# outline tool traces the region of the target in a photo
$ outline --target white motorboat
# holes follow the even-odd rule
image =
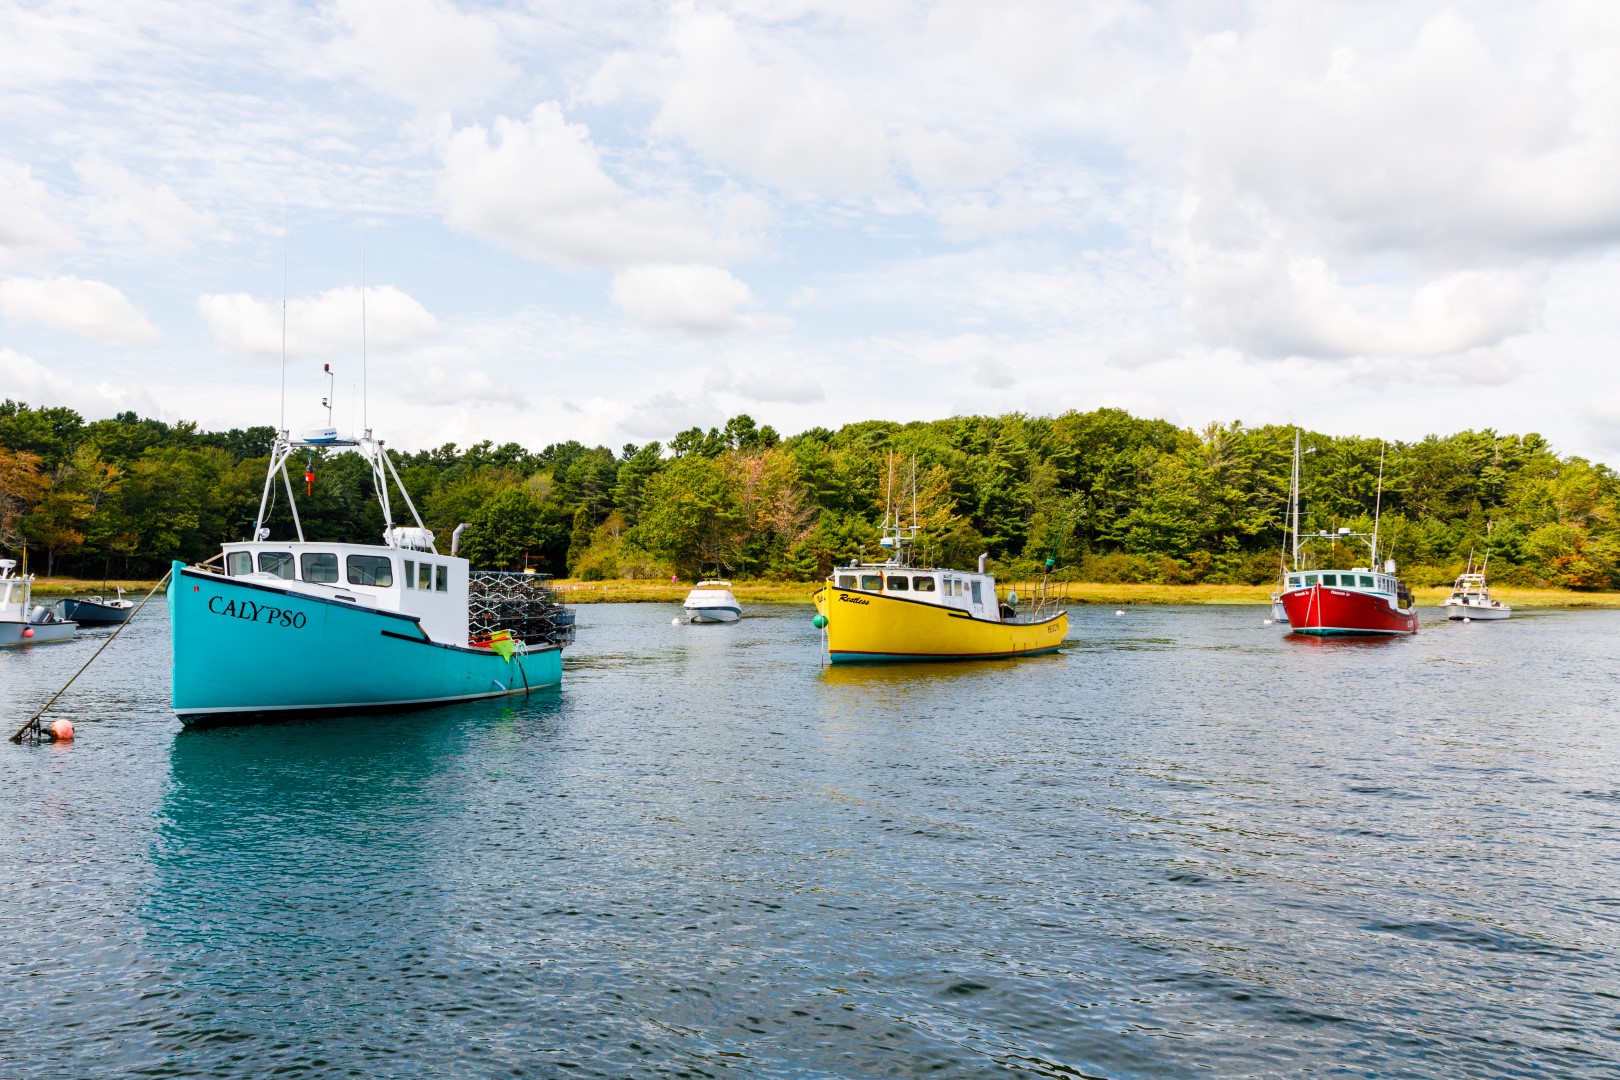
[[[0,646],[31,644],[71,640],[79,627],[75,622],[59,618],[44,605],[33,606],[31,591],[33,580],[32,575],[16,576],[13,572],[17,566],[16,560],[0,560]]]
[[[741,616],[741,609],[731,590],[730,581],[709,580],[699,582],[689,593],[684,602],[684,609],[690,622],[736,622]]]
[[[1485,574],[1481,572],[1466,572],[1457,578],[1452,594],[1441,604],[1449,619],[1455,621],[1494,621],[1505,620],[1511,616],[1511,608],[1490,596]]]

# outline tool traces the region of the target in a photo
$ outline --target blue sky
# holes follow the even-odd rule
[[[0,374],[9,396],[101,416],[126,409],[223,428],[278,422],[285,217],[290,425],[317,420],[323,362],[339,371],[339,422],[360,381],[360,240],[365,223],[369,422],[395,445],[644,441],[745,411],[785,432],[861,419],[1119,406],[1193,427],[1231,418],[1403,438],[1470,427],[1543,432],[1563,451],[1620,460],[1620,253],[1620,5],[1585,2],[903,2],[899,0],[492,4],[426,0],[221,4],[0,2]]]

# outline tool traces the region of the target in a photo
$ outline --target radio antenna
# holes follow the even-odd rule
[[[361,386],[362,426],[365,432],[369,435],[367,368],[366,282],[365,267],[364,201],[362,197],[361,204],[360,238],[361,299],[362,315],[362,375]]]
[[[285,432],[286,361],[287,357],[286,348],[287,331],[288,251],[289,214],[287,201],[284,196],[283,266],[282,340],[281,345],[281,409],[279,429]]]

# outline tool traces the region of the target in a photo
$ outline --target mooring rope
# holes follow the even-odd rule
[[[157,584],[108,638],[74,674],[9,740],[19,744],[27,737],[38,739],[44,738],[44,732],[39,719],[107,647],[134,619],[146,604],[169,580],[173,572],[171,568]]]

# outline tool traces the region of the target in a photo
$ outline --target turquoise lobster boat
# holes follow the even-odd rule
[[[447,556],[436,552],[433,533],[423,525],[381,442],[370,437],[340,439],[328,428],[303,437],[276,436],[253,540],[224,544],[220,555],[199,566],[174,562],[167,596],[173,635],[173,710],[184,724],[298,715],[388,711],[507,696],[561,684],[561,648],[572,640],[572,618],[531,575],[470,573],[468,561],[455,555],[460,528]],[[385,522],[383,545],[306,541],[285,463],[294,453],[351,447],[370,464]],[[296,539],[273,540],[265,521],[277,479],[286,487]],[[415,527],[395,527],[389,493],[390,479],[409,507]]]

